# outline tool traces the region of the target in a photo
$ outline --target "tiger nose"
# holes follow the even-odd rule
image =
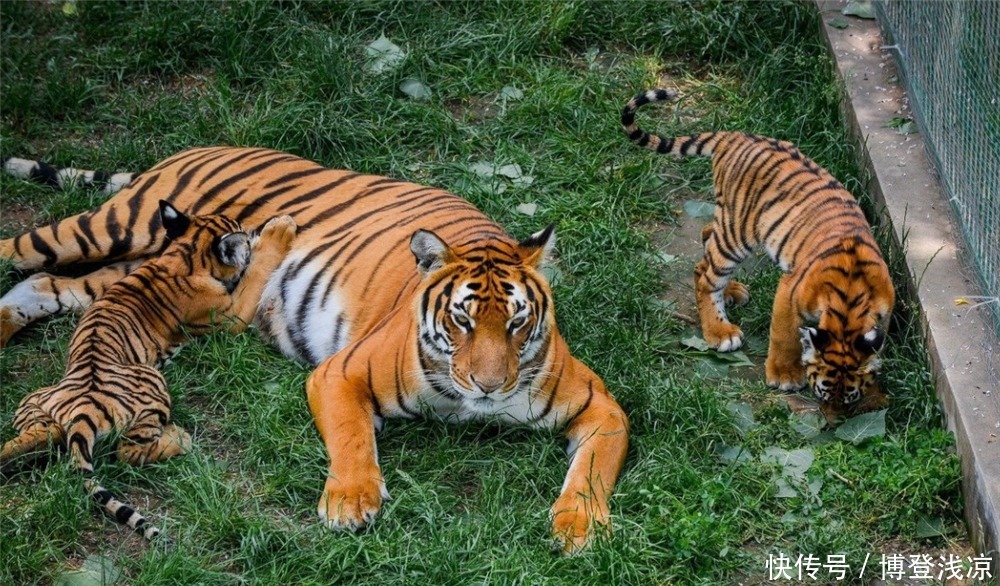
[[[470,381],[485,394],[490,394],[503,386],[506,382],[506,376],[502,379],[491,379],[477,380],[475,376],[470,374]]]

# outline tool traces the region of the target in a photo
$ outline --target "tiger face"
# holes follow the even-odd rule
[[[802,363],[805,368],[807,380],[829,418],[856,409],[864,398],[881,394],[876,382],[876,375],[881,365],[879,353],[884,343],[885,333],[876,326],[864,334],[845,339],[822,328],[804,327],[800,329],[802,349]]]
[[[504,249],[493,246],[462,249],[450,246],[432,232],[419,230],[411,237],[411,248],[423,277],[422,290],[418,295],[421,361],[425,375],[438,393],[471,405],[476,411],[489,411],[491,407],[502,403],[528,385],[537,373],[530,366],[543,357],[554,319],[550,302],[551,293],[545,280],[538,272],[554,242],[553,230],[549,227],[515,246]]]

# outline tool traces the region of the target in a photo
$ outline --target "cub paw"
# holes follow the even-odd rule
[[[346,481],[342,482],[332,478],[328,478],[318,506],[318,514],[321,521],[328,529],[354,531],[364,527],[372,522],[380,510],[382,502],[390,497],[380,474],[350,482]]]
[[[273,218],[266,223],[262,229],[260,237],[257,242],[257,247],[266,247],[277,253],[282,254],[286,253],[291,249],[291,245],[296,235],[298,227],[292,216],[285,215]]]
[[[739,349],[742,345],[742,332],[740,328],[728,322],[721,322],[708,329],[703,326],[703,335],[705,340],[711,347],[716,349],[720,352],[730,352]]]
[[[552,535],[556,543],[556,547],[565,555],[570,555],[586,549],[597,534],[609,535],[611,530],[609,514],[606,506],[598,505],[591,499],[576,495],[572,497],[562,497],[558,499],[551,509],[550,514],[552,518]]]
[[[769,356],[765,366],[766,381],[769,386],[784,391],[796,391],[802,389],[806,383],[806,377],[805,368],[800,364],[780,364]]]
[[[743,283],[736,281],[730,281],[727,285],[724,291],[724,301],[727,306],[742,306],[749,302],[750,296],[748,287]]]

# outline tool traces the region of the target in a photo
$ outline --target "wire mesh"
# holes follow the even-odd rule
[[[922,134],[929,147],[963,230],[974,263],[982,278],[986,293],[983,299],[969,299],[974,303],[983,302],[991,307],[995,326],[1000,336],[1000,1],[990,0],[876,0],[875,5],[881,26],[895,46]]]

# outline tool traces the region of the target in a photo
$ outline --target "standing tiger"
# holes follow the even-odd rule
[[[888,403],[875,381],[887,323],[894,303],[894,290],[888,270],[862,211],[853,197],[834,177],[786,141],[738,132],[712,132],[672,138],[647,133],[635,123],[635,111],[643,105],[675,99],[673,93],[659,88],[637,95],[624,108],[620,121],[631,142],[660,154],[711,156],[716,203],[713,221],[702,232],[705,253],[694,272],[695,295],[704,338],[709,345],[723,352],[737,350],[742,344],[742,330],[727,319],[725,305],[746,303],[750,298],[746,285],[730,279],[737,266],[755,250],[762,248],[783,272],[775,294],[766,367],[766,383],[785,391],[801,389],[807,381],[820,401],[822,411],[830,421],[851,410],[870,410]]]
[[[597,375],[572,356],[556,325],[552,294],[540,270],[553,250],[555,232],[549,227],[518,243],[464,199],[442,190],[388,178],[330,169],[289,154],[262,149],[217,147],[183,151],[130,180],[126,187],[97,209],[0,242],[0,257],[11,259],[17,268],[32,269],[87,260],[120,261],[150,254],[161,244],[153,202],[163,198],[186,212],[225,214],[253,228],[275,214],[290,214],[300,227],[294,246],[265,286],[256,318],[260,331],[288,355],[319,365],[307,382],[308,402],[331,462],[318,507],[318,516],[327,527],[353,529],[371,522],[387,495],[377,458],[374,431],[386,417],[416,417],[426,412],[448,420],[491,418],[542,428],[562,427],[569,441],[570,467],[552,511],[552,532],[567,553],[583,547],[610,519],[608,504],[628,446],[628,420]],[[79,278],[46,277],[20,283],[0,300],[0,310],[12,315],[7,336],[34,319],[89,303],[104,284],[120,275],[112,269]],[[46,166],[18,159],[5,162],[6,171],[59,184],[68,180],[99,183],[112,176]]]
[[[186,339],[185,330],[202,331],[221,318],[231,318],[230,330],[239,331],[252,319],[265,282],[287,252],[295,235],[295,224],[287,215],[269,222],[255,243],[235,221],[221,216],[187,217],[166,202],[160,202],[160,221],[169,242],[162,254],[149,260],[116,283],[85,311],[70,341],[66,371],[60,383],[34,391],[23,398],[15,414],[13,425],[20,434],[2,446],[0,464],[46,447],[49,442],[66,442],[76,469],[88,475],[84,486],[111,516],[152,540],[161,531],[128,505],[118,500],[93,478],[93,449],[98,438],[119,431],[118,458],[136,466],[185,453],[191,445],[190,434],[169,422],[171,402],[165,379],[155,367]]]

